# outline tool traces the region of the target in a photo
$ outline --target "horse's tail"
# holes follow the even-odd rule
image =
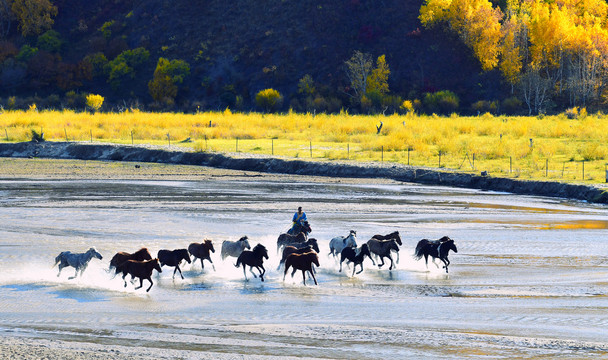
[[[420,260],[424,255],[423,251],[424,245],[427,243],[423,240],[419,241],[415,249],[414,256],[414,257],[416,260]]]

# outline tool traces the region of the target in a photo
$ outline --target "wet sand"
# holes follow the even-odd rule
[[[290,176],[175,165],[39,159],[0,159],[0,217],[5,223],[0,232],[0,357],[15,359],[201,359],[347,358],[354,359],[402,358],[595,358],[608,356],[608,320],[607,307],[608,245],[602,238],[608,226],[608,210],[599,205],[471,190],[421,186],[388,180]],[[200,269],[200,263],[184,265],[185,280],[171,278],[172,269],[165,267],[149,293],[124,286],[119,279],[111,279],[105,271],[112,253],[147,246],[155,253],[159,248],[176,248],[205,236],[213,239],[218,252],[221,242],[245,234],[271,249],[266,282],[253,279],[245,283],[242,270],[233,268],[234,259],[220,260],[217,252],[213,255],[216,271]],[[283,282],[274,250],[278,231],[286,226],[297,204],[303,204],[313,225],[313,236],[320,240],[322,264],[318,271],[319,286],[302,286],[300,274]],[[326,255],[328,240],[355,227],[361,243],[376,233],[400,230],[404,243],[396,270],[378,269],[366,261],[364,273],[356,276],[338,272],[338,265]],[[410,257],[417,240],[423,237],[434,239],[446,234],[456,239],[460,252],[451,255],[450,274]],[[59,250],[87,248],[93,243],[105,259],[92,261],[82,278],[69,281],[69,268],[58,278],[51,262]]]

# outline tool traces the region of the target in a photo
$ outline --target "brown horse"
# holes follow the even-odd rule
[[[313,247],[311,245],[307,245],[307,246],[299,248],[295,246],[286,246],[283,250],[282,257],[278,266],[277,269],[278,270],[280,269],[281,265],[283,265],[288,256],[294,253],[298,254],[302,254],[314,251]]]
[[[356,266],[359,265],[361,269],[357,274],[361,273],[363,270],[363,263],[365,256],[369,257],[369,258],[375,266],[374,260],[372,259],[368,244],[364,243],[360,248],[356,249],[350,247],[346,247],[342,250],[341,254],[340,265],[340,273],[342,270],[342,263],[346,260],[353,263],[353,272],[352,276],[356,275],[355,274]]]
[[[188,250],[190,254],[194,257],[193,263],[198,259],[200,259],[201,265],[204,270],[203,260],[208,260],[212,265],[214,272],[215,270],[214,265],[210,257],[210,252],[215,252],[213,245],[211,240],[206,239],[201,243],[192,243],[188,246]]]
[[[168,266],[175,267],[173,277],[174,278],[176,271],[179,271],[181,278],[184,279],[183,275],[179,266],[182,260],[186,260],[188,263],[192,263],[187,249],[176,249],[174,250],[159,250],[157,257],[161,266]]]
[[[284,276],[283,280],[285,280],[286,273],[287,273],[290,267],[293,267],[292,278],[297,270],[301,270],[303,275],[303,279],[304,285],[306,285],[305,278],[305,274],[307,270],[310,273],[316,285],[318,285],[312,266],[313,264],[319,267],[319,263],[318,256],[316,252],[307,252],[309,253],[299,254],[293,253],[286,258],[285,265]]]
[[[139,261],[150,260],[152,259],[151,255],[147,248],[142,248],[134,253],[120,252],[114,255],[110,262],[110,264],[108,272],[111,272],[113,267],[115,270],[114,277],[120,273],[125,273],[124,269],[122,265],[128,260],[135,260]]]
[[[384,235],[377,234],[371,237],[373,239],[385,241],[395,240],[398,245],[402,247],[402,241],[400,237],[400,235],[398,231],[394,231],[394,232]],[[395,254],[397,255],[396,262],[397,263],[399,263],[399,251]]]
[[[146,279],[151,283],[146,292],[150,292],[149,291],[153,285],[151,277],[153,270],[156,269],[160,274],[162,271],[158,259],[154,258],[156,259],[140,261],[134,260],[128,260],[123,264],[124,272],[122,277],[125,282],[125,288],[127,285],[125,278],[128,273],[132,278],[136,278],[136,277],[140,279],[140,286],[135,288],[135,291],[143,286],[143,280]]]

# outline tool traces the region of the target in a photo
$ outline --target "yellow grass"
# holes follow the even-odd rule
[[[165,145],[169,144],[189,147],[196,151],[239,152],[314,159],[398,162],[409,165],[435,167],[470,172],[488,171],[490,175],[537,179],[599,183],[605,182],[606,159],[608,155],[608,119],[602,115],[589,115],[582,119],[569,119],[563,115],[539,117],[497,117],[487,114],[478,117],[397,115],[385,116],[367,116],[342,114],[273,114],[218,112],[208,112],[195,114],[130,112],[93,114],[68,111],[40,111],[33,108],[27,111],[7,111],[0,114],[0,138],[4,141],[29,141],[33,130],[44,133],[45,139],[53,141],[76,141],[84,141]],[[379,135],[376,130],[382,121],[382,128]],[[187,143],[178,143],[188,138],[192,141]]]

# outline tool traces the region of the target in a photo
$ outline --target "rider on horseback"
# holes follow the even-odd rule
[[[302,211],[302,207],[298,207],[297,211],[294,215],[292,219],[293,224],[291,228],[288,232],[288,233],[295,234],[299,233],[301,228],[302,228],[303,224],[307,219],[306,214]]]

